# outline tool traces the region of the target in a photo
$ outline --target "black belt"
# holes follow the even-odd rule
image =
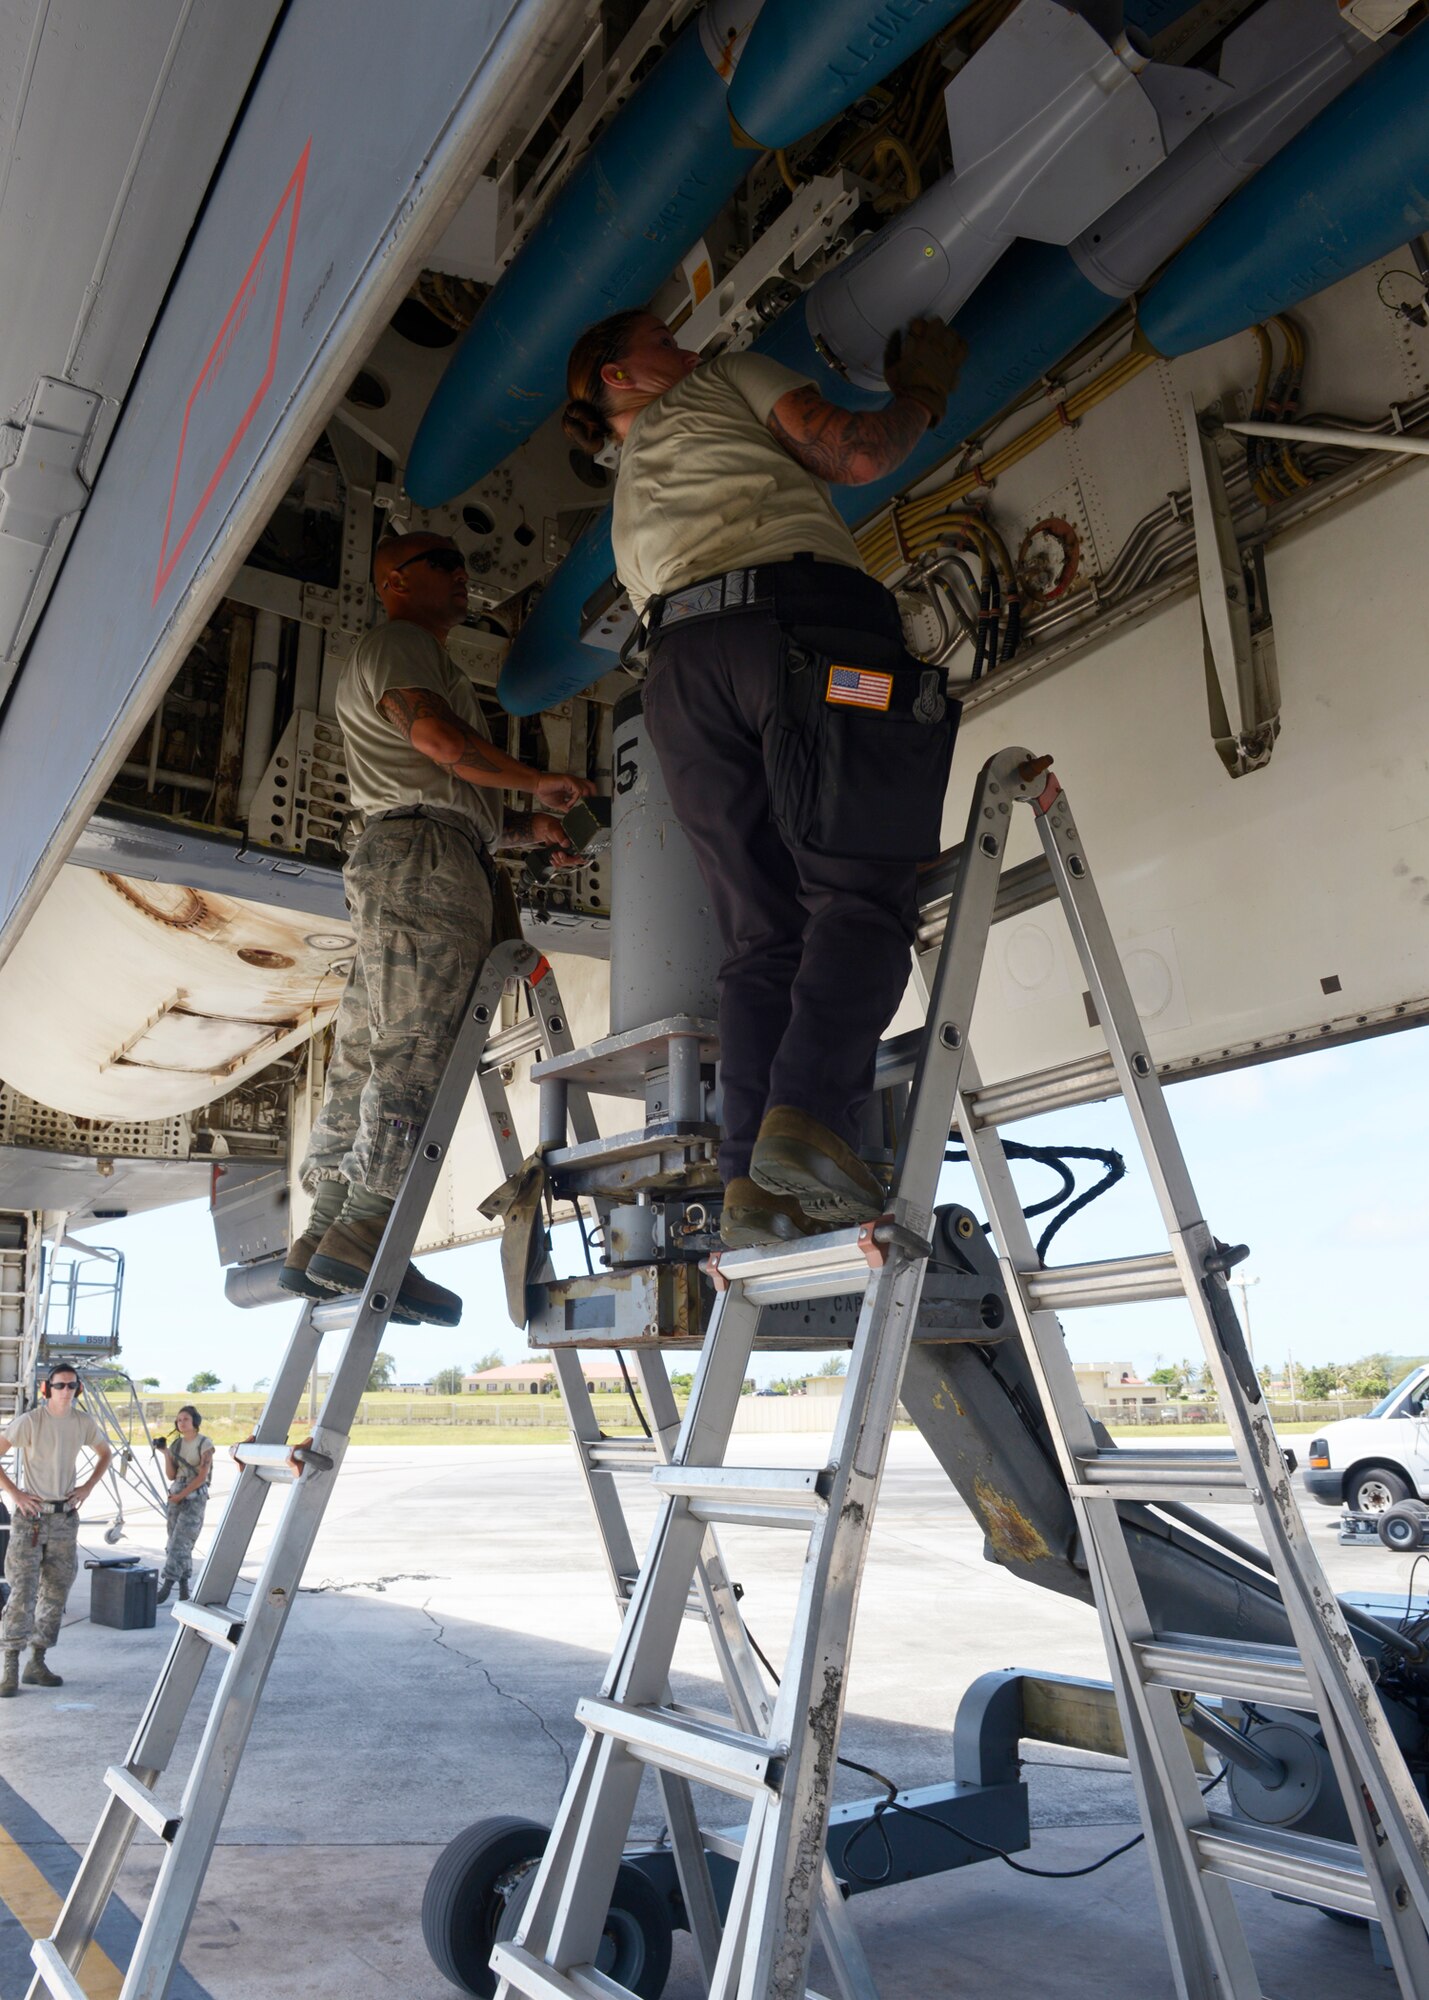
[[[74,1511],[67,1500],[59,1500],[57,1501],[41,1501],[39,1511],[43,1514],[63,1514]]]

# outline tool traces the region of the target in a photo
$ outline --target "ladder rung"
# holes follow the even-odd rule
[[[523,1947],[508,1943],[497,1943],[492,1955],[491,1967],[499,1982],[503,1979],[514,1980],[517,1993],[535,2000],[631,2000],[630,1991],[589,1967],[574,1968],[565,1972],[557,1971]]]
[[[779,1527],[808,1532],[826,1508],[826,1495],[833,1469],[749,1469],[738,1467],[699,1468],[682,1465],[659,1465],[650,1474],[653,1485],[665,1498],[684,1498],[693,1517],[716,1524]]]
[[[1088,1307],[1147,1302],[1183,1296],[1184,1286],[1174,1259],[1168,1251],[1137,1256],[1025,1272],[1020,1274],[1023,1290],[1032,1308],[1059,1311]]]
[[[1004,1124],[1093,1101],[1118,1093],[1120,1089],[1112,1057],[1104,1050],[1045,1071],[979,1087],[970,1098],[976,1128]]]
[[[1204,1871],[1279,1894],[1368,1919],[1379,1917],[1374,1891],[1354,1847],[1239,1821],[1215,1813],[1204,1828],[1192,1829],[1192,1838]]]
[[[188,1627],[215,1646],[233,1650],[244,1629],[245,1616],[227,1606],[210,1606],[191,1601],[182,1601],[174,1606],[171,1616],[179,1623]]]
[[[253,1471],[261,1478],[272,1483],[292,1483],[299,1477],[291,1461],[295,1456],[304,1466],[311,1465],[321,1470],[332,1470],[333,1462],[329,1456],[305,1446],[294,1447],[284,1443],[266,1443],[247,1441],[233,1446],[233,1454],[240,1466]]]
[[[163,1841],[171,1841],[181,1822],[180,1816],[167,1815],[151,1790],[125,1768],[111,1765],[105,1772],[104,1782],[111,1792],[141,1821]]]
[[[1194,1504],[1217,1500],[1243,1500],[1252,1498],[1234,1452],[1164,1451],[1149,1449],[1113,1449],[1079,1461],[1081,1480],[1069,1490],[1081,1497],[1104,1497],[1151,1502],[1174,1499]]]
[[[586,1698],[577,1704],[576,1719],[589,1729],[620,1742],[637,1758],[655,1767],[751,1800],[764,1795],[775,1784],[786,1752],[784,1748],[732,1728],[685,1716],[677,1708],[628,1706],[603,1698]]]
[[[355,1321],[360,1300],[356,1294],[334,1294],[331,1298],[314,1304],[310,1316],[312,1326],[322,1333],[348,1330]]]
[[[1192,1635],[1168,1634],[1136,1647],[1144,1679],[1150,1684],[1203,1695],[1313,1711],[1316,1706],[1299,1654],[1293,1648],[1200,1638]]]
[[[865,1290],[872,1270],[859,1244],[860,1230],[854,1228],[833,1231],[792,1243],[722,1253],[719,1260],[719,1275],[731,1284],[741,1283],[745,1298],[763,1304],[810,1301]]]
[[[652,1440],[640,1438],[621,1440],[603,1439],[596,1443],[581,1446],[587,1463],[592,1469],[645,1471],[659,1456]]]
[[[88,2000],[84,1989],[65,1964],[53,1942],[49,1939],[35,1940],[31,1946],[31,1958],[47,1990],[57,2000]]]
[[[478,1068],[478,1075],[486,1074],[518,1059],[525,1054],[546,1048],[543,1024],[538,1016],[532,1015],[488,1036]]]

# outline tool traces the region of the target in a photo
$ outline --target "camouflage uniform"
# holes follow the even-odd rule
[[[65,1603],[78,1570],[78,1511],[51,1512],[48,1508],[37,1517],[29,1519],[14,1511],[4,1571],[11,1593],[0,1621],[0,1650],[15,1651],[28,1644],[44,1650],[57,1644]]]
[[[191,1578],[193,1567],[193,1551],[204,1520],[210,1485],[207,1481],[179,1505],[169,1507],[165,1559],[162,1572],[162,1580],[187,1584]],[[180,1458],[180,1472],[169,1484],[168,1493],[172,1495],[187,1486],[197,1470],[197,1459],[191,1467]],[[205,1447],[212,1451],[212,1441],[200,1433],[196,1439],[201,1451]]]
[[[300,1173],[310,1194],[321,1179],[340,1178],[382,1197],[396,1198],[452,1043],[469,988],[492,945],[493,895],[471,820],[451,809],[425,806],[418,817],[375,818],[367,824],[344,871],[345,891],[357,938],[356,953],[337,1016],[335,1044],[323,1102]]]

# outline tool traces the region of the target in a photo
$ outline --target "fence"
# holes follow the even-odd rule
[[[1225,1422],[1213,1401],[1159,1403],[1153,1406],[1129,1407],[1086,1404],[1092,1417],[1111,1427],[1181,1425],[1188,1427],[1220,1424]],[[1267,1405],[1272,1418],[1278,1424],[1298,1423],[1327,1424],[1344,1418],[1364,1415],[1375,1406],[1371,1400],[1350,1398],[1317,1401],[1270,1398]]]

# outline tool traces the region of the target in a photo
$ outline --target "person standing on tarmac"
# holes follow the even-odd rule
[[[0,1459],[12,1449],[19,1450],[18,1483],[0,1465],[0,1488],[14,1513],[4,1568],[11,1592],[0,1620],[0,1697],[15,1697],[21,1684],[49,1688],[63,1686],[63,1679],[46,1665],[46,1654],[58,1640],[65,1604],[77,1572],[79,1510],[105,1472],[113,1455],[99,1423],[86,1411],[75,1407],[81,1382],[70,1363],[56,1363],[41,1384],[41,1402],[8,1422],[0,1436]],[[93,1451],[95,1461],[87,1479],[75,1483],[80,1450]],[[17,1655],[28,1641],[32,1656],[20,1675]]]
[[[905,989],[916,916],[915,864],[936,854],[956,720],[941,673],[907,654],[894,598],[869,575],[824,483],[867,484],[893,471],[944,413],[966,346],[939,320],[917,320],[891,345],[885,372],[893,400],[879,410],[852,412],[825,401],[812,383],[765,356],[737,352],[701,364],[652,313],[630,310],[587,329],[570,354],[565,432],[588,453],[619,443],[612,530],[617,572],[644,624],[649,665],[643,712],[677,818],[691,842],[724,942],[719,1005],[723,1107],[723,1241],[746,1246],[875,1218],[885,1205],[882,1187],[854,1148],[859,1114],[872,1089],[876,1046]]]
[[[576,860],[558,816],[595,788],[584,778],[540,773],[493,745],[472,685],[446,652],[446,637],[467,611],[465,558],[449,537],[417,532],[379,542],[372,569],[387,621],[363,636],[343,671],[336,700],[353,801],[366,820],[343,874],[356,937],[355,954],[340,1007],[323,1102],[299,1175],[314,1204],[306,1229],[293,1243],[279,1277],[284,1288],[310,1298],[362,1290],[414,1151],[473,981],[495,942],[518,934],[514,901],[491,857],[495,851],[546,846],[559,866]],[[393,1311],[395,1321],[458,1325],[462,1301],[409,1264]],[[530,793],[540,810],[502,814],[502,790]]]
[[[201,1432],[201,1414],[189,1404],[176,1411],[174,1440],[156,1440],[156,1448],[163,1450],[169,1487],[167,1497],[168,1514],[165,1560],[155,1602],[163,1605],[177,1583],[180,1602],[189,1600],[194,1546],[203,1524],[215,1453],[214,1442]]]

